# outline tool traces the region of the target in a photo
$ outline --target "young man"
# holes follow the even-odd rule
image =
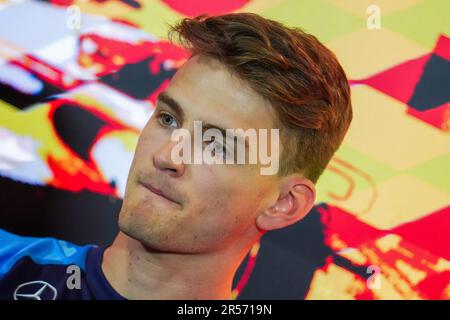
[[[344,72],[333,54],[314,37],[297,29],[292,29],[254,14],[239,13],[220,16],[185,19],[172,30],[182,44],[192,52],[192,56],[177,72],[164,92],[159,95],[156,109],[141,134],[130,171],[119,219],[120,232],[110,247],[104,248],[90,246],[79,247],[51,239],[24,238],[2,232],[0,255],[0,298],[12,299],[231,299],[232,280],[238,267],[254,243],[268,231],[289,226],[303,219],[313,206],[315,199],[315,183],[342,141],[352,118],[349,86]],[[179,143],[171,138],[175,130],[194,131],[194,121],[202,121],[203,128],[255,130],[279,128],[279,171],[270,175],[261,174],[262,163],[224,164],[193,163],[175,161],[173,152]],[[80,266],[81,282],[77,288],[70,288],[72,273],[66,270],[69,265]],[[218,146],[212,157],[223,157]],[[216,141],[202,141],[205,148]]]

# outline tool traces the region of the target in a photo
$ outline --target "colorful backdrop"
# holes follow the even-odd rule
[[[446,0],[228,0],[216,1],[182,0],[10,1],[0,0],[0,227],[24,235],[59,237],[77,243],[108,244],[117,232],[116,220],[124,191],[127,174],[140,130],[151,115],[157,93],[162,90],[188,55],[184,50],[167,42],[167,26],[186,16],[245,11],[255,12],[314,34],[337,54],[352,84],[354,119],[345,141],[319,182],[317,206],[303,222],[289,228],[268,234],[253,249],[240,268],[234,283],[234,296],[238,299],[260,298],[319,299],[450,299],[450,141],[449,137],[450,95],[450,2]]]

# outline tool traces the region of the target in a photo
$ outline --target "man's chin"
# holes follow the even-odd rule
[[[139,232],[141,232],[138,227],[139,222],[137,221],[136,220],[135,213],[130,212],[122,210],[119,215],[118,224],[118,226],[119,230],[128,236],[134,239],[137,238]]]
[[[148,237],[152,232],[152,228],[148,224],[150,220],[146,221],[145,217],[141,214],[134,212],[130,212],[122,211],[119,216],[118,222],[118,226],[119,230],[127,236],[144,244],[145,243],[146,245],[149,241]]]
[[[125,217],[125,215],[121,212],[119,216],[118,223],[118,225],[119,231],[125,234],[130,237],[132,237],[129,219],[129,217]]]
[[[161,241],[157,239],[150,238],[148,233],[145,233],[140,229],[135,226],[130,226],[125,224],[121,225],[119,223],[119,231],[131,240],[135,241],[137,246],[142,246],[147,252],[152,253],[165,253],[172,252],[171,248],[167,246],[169,242],[165,241]]]
[[[148,245],[148,239],[145,238],[145,234],[143,234],[143,231],[135,225],[131,223],[128,221],[119,220],[119,228],[120,232],[127,236],[127,237],[139,242],[143,245],[146,246]]]

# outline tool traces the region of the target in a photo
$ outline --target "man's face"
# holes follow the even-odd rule
[[[182,128],[190,131],[193,137],[194,120],[200,121],[204,124],[208,123],[224,129],[273,129],[273,112],[269,104],[241,81],[232,76],[222,64],[212,59],[195,56],[185,63],[172,79],[164,94],[177,102],[182,111],[183,116],[169,104],[166,99],[159,99],[155,111],[143,130],[140,136],[129,175],[119,222],[122,231],[147,246],[162,251],[193,253],[213,251],[225,246],[236,245],[246,247],[254,241],[259,232],[255,223],[256,216],[276,199],[277,175],[260,175],[261,164],[176,164],[172,159],[172,150],[177,143],[171,140],[173,130]],[[153,192],[152,188],[161,190],[165,197]]]

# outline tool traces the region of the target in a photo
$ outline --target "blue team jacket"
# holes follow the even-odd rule
[[[91,245],[79,246],[64,241],[51,238],[38,238],[18,236],[0,229],[0,299],[23,300],[54,300],[81,299],[85,300],[96,299],[106,300],[104,299],[121,300],[125,299],[113,289],[106,279],[101,269],[102,258],[105,247]]]

